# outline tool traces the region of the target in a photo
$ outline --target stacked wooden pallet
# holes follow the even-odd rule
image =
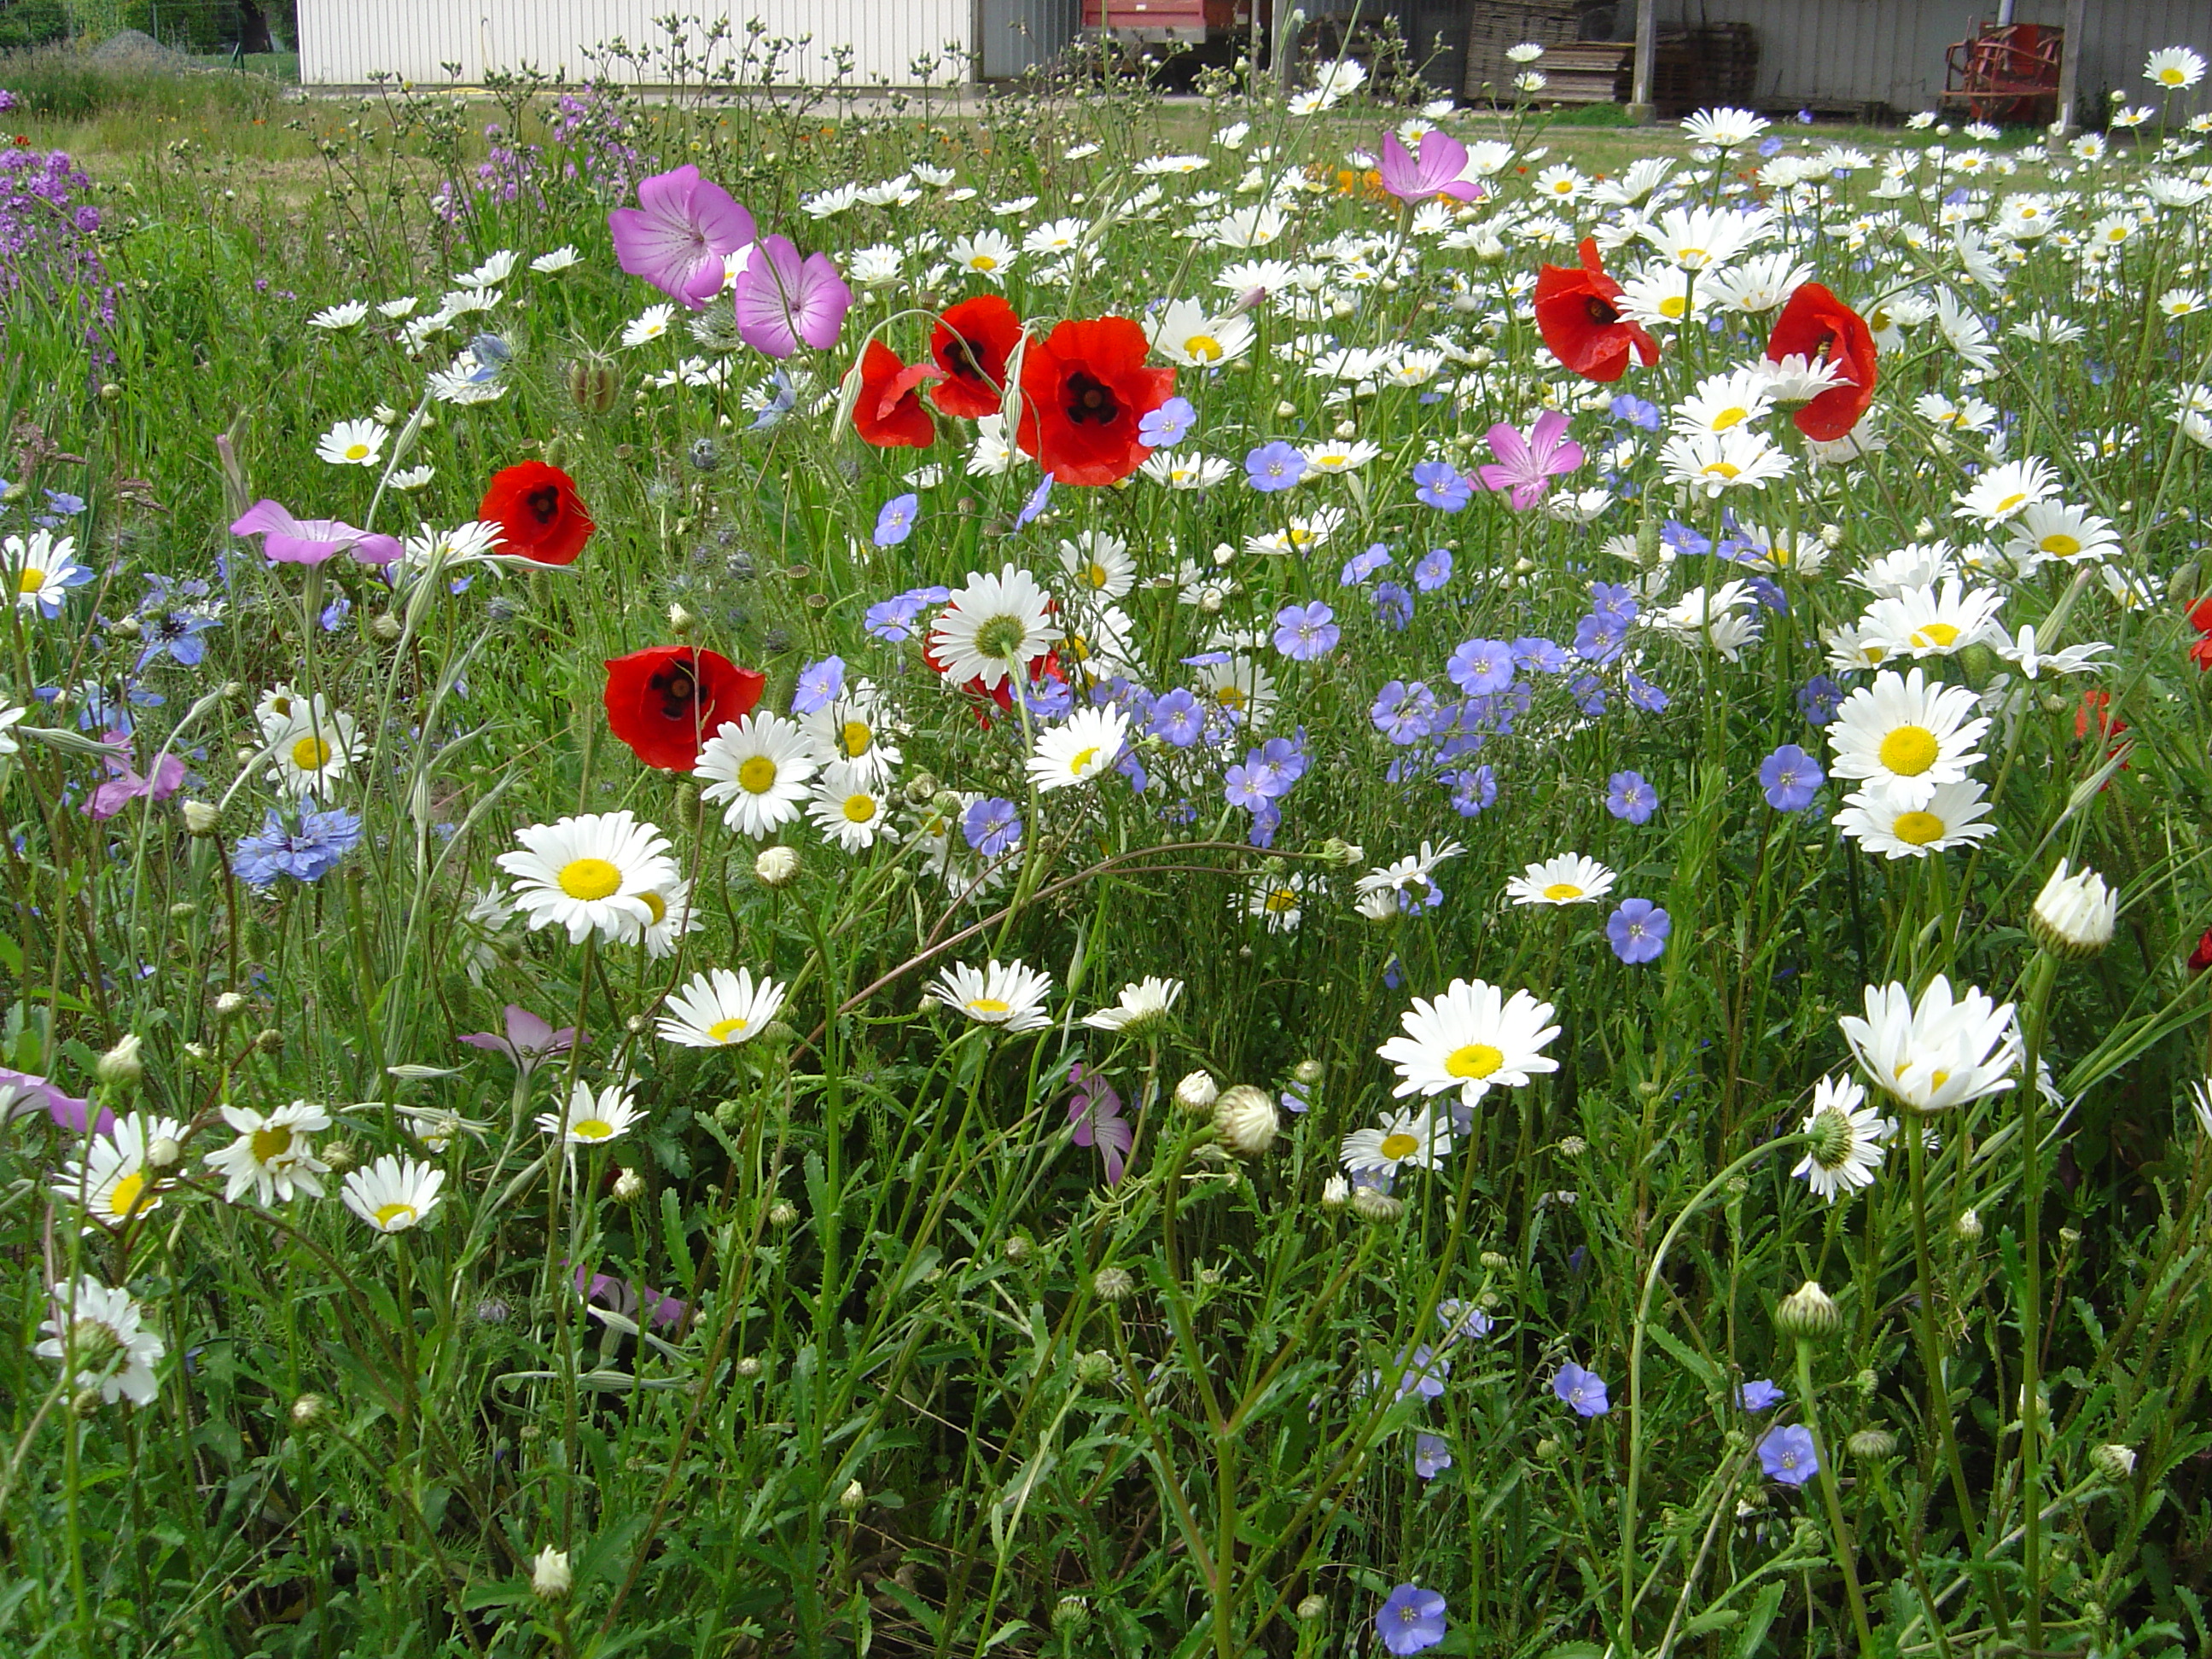
[[[1633,60],[1633,43],[1577,42],[1549,47],[1537,66],[1547,77],[1547,84],[1539,96],[1543,101],[1571,104],[1625,102],[1629,96]]]
[[[1582,8],[1572,0],[1473,0],[1468,9],[1468,44],[1463,94],[1469,103],[1511,103],[1516,96],[1511,82],[1524,67],[1507,58],[1507,52],[1517,44],[1532,43],[1546,46],[1547,53],[1577,40]],[[1550,64],[1547,61],[1535,65],[1549,76]]]
[[[1749,24],[1727,21],[1680,31],[1661,31],[1656,40],[1652,85],[1653,101],[1662,117],[1671,118],[1714,106],[1748,107],[1754,99],[1759,52],[1757,36]]]

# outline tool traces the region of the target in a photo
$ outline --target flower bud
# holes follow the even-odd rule
[[[1380,1224],[1394,1220],[1402,1215],[1404,1207],[1402,1201],[1374,1188],[1361,1185],[1352,1189],[1351,1206],[1353,1212],[1363,1219]]]
[[[698,618],[680,603],[672,603],[667,611],[667,619],[671,634],[679,641],[689,640],[698,626]]]
[[[404,630],[404,624],[400,616],[392,612],[382,612],[372,618],[368,624],[370,633],[380,641],[389,643],[398,640]]]
[[[1026,1236],[1018,1233],[1007,1237],[1003,1247],[1003,1253],[1009,1262],[1018,1265],[1029,1260],[1035,1254],[1035,1246]]]
[[[320,1149],[319,1156],[332,1172],[342,1175],[357,1165],[358,1158],[349,1143],[341,1140],[329,1143]]]
[[[2105,1443],[2096,1447],[2090,1452],[2090,1462],[2094,1468],[2108,1481],[2117,1484],[2125,1481],[2133,1474],[2137,1455],[2130,1447],[2118,1443]]]
[[[644,1192],[644,1182],[636,1170],[631,1168],[624,1168],[613,1183],[612,1194],[617,1201],[627,1204],[636,1201]]]
[[[183,1148],[174,1137],[161,1134],[147,1143],[144,1157],[147,1166],[157,1171],[172,1170],[182,1160]]]
[[[195,836],[211,836],[218,831],[220,825],[220,814],[216,807],[208,802],[189,799],[182,803],[179,810],[188,833]]]
[[[573,403],[580,412],[592,415],[605,415],[611,410],[620,392],[620,377],[612,361],[595,353],[571,361],[567,370],[568,389]]]
[[[780,845],[765,848],[757,857],[754,866],[756,878],[764,885],[772,888],[781,888],[789,884],[799,874],[800,861],[795,848]]]
[[[739,1378],[746,1380],[757,1379],[762,1375],[763,1369],[763,1362],[756,1356],[744,1356],[737,1361],[734,1367],[735,1373]]]
[[[1174,1096],[1176,1104],[1195,1116],[1212,1111],[1218,1095],[1218,1086],[1209,1074],[1202,1070],[1193,1070],[1176,1085]]]
[[[902,790],[903,798],[908,805],[918,808],[930,805],[942,788],[941,781],[933,775],[924,771],[917,773],[908,780]]]
[[[280,1053],[284,1047],[286,1040],[283,1032],[270,1027],[257,1033],[252,1046],[257,1051],[267,1054]]]
[[[779,1200],[768,1211],[767,1218],[770,1225],[780,1230],[789,1227],[796,1221],[798,1214],[795,1207],[787,1200]]]
[[[1871,1461],[1887,1457],[1893,1452],[1897,1444],[1895,1434],[1881,1428],[1867,1428],[1850,1436],[1845,1443],[1846,1451],[1855,1460]]]
[[[1266,1153],[1279,1132],[1279,1117],[1275,1102],[1266,1091],[1249,1085],[1238,1085],[1219,1093],[1214,1104],[1212,1125],[1221,1146],[1240,1158],[1254,1158]]]
[[[1808,1280],[1776,1306],[1774,1325],[1784,1335],[1818,1340],[1834,1334],[1841,1327],[1841,1315],[1836,1304],[1814,1280]]]
[[[1558,1145],[1558,1150],[1562,1156],[1569,1158],[1581,1158],[1588,1150],[1587,1143],[1583,1137],[1577,1135],[1568,1135],[1561,1139]]]
[[[2116,923],[2118,898],[2097,872],[2086,869],[2069,875],[2067,860],[2060,860],[2033,906],[2029,929],[2040,947],[2056,957],[2085,960],[2101,952],[2111,943]]]
[[[246,1005],[246,999],[237,992],[227,991],[218,994],[214,1000],[213,1010],[218,1019],[229,1020],[243,1012]]]
[[[1340,1175],[1334,1175],[1326,1179],[1320,1200],[1322,1207],[1333,1210],[1344,1207],[1349,1200],[1350,1190],[1347,1180]]]
[[[95,1074],[100,1083],[118,1089],[135,1089],[143,1080],[144,1069],[142,1056],[143,1040],[135,1033],[127,1033],[110,1049],[101,1055],[96,1065]]]
[[[855,1479],[849,1481],[838,1498],[837,1502],[839,1509],[847,1515],[857,1514],[865,1504],[866,1492],[861,1482]]]
[[[1478,1259],[1479,1264],[1487,1270],[1495,1273],[1504,1273],[1510,1270],[1513,1265],[1511,1259],[1501,1252],[1492,1250],[1481,1252]]]
[[[1960,1241],[1970,1243],[1978,1242],[1984,1235],[1984,1226],[1975,1209],[1969,1207],[1960,1213],[1953,1224],[1953,1231]]]
[[[1327,1612],[1327,1601],[1319,1594],[1309,1594],[1298,1602],[1296,1608],[1296,1618],[1304,1622],[1311,1622],[1321,1618]]]
[[[1297,1084],[1310,1087],[1322,1080],[1325,1069],[1322,1062],[1316,1059],[1309,1058],[1300,1061],[1293,1069],[1291,1079]]]
[[[1079,1595],[1071,1593],[1061,1596],[1055,1604],[1050,1617],[1051,1626],[1055,1632],[1071,1632],[1082,1629],[1090,1620],[1090,1607],[1087,1599]]]
[[[1120,1304],[1133,1294],[1135,1287],[1133,1277],[1127,1270],[1119,1267],[1108,1267],[1099,1270],[1093,1275],[1092,1286],[1094,1292],[1101,1300],[1112,1304]]]
[[[297,1428],[305,1429],[313,1425],[323,1416],[327,1407],[327,1402],[323,1396],[309,1392],[299,1396],[291,1406],[289,1414],[292,1424]]]
[[[567,1597],[572,1587],[572,1575],[568,1553],[548,1546],[538,1553],[533,1564],[532,1587],[537,1595],[546,1601],[557,1601]]]

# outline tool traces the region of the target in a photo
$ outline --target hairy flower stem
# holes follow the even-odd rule
[[[1818,1425],[1811,1367],[1811,1339],[1802,1335],[1796,1339],[1796,1369],[1802,1425],[1813,1439],[1819,1480],[1830,1527],[1832,1548],[1843,1574],[1849,1607],[1862,1656],[1870,1656],[1876,1652],[1858,1579],[1854,1544],[1841,1505],[1834,1468],[1832,1445],[1823,1441]]]

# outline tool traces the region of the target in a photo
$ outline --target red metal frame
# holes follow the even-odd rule
[[[1947,53],[1947,85],[1941,101],[1948,107],[1966,106],[1976,119],[1996,122],[2049,122],[2055,114],[2063,46],[2063,29],[2045,24],[1985,24],[1972,39],[1952,45]]]

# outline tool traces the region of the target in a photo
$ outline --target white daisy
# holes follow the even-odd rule
[[[516,832],[524,850],[500,854],[496,862],[519,883],[514,902],[532,931],[551,925],[564,926],[574,945],[592,935],[616,941],[632,939],[655,921],[644,894],[669,889],[680,878],[664,835],[627,811],[564,817],[551,825],[533,825]]]
[[[1995,834],[1996,826],[1985,819],[1990,808],[1983,786],[1976,780],[1939,783],[1930,790],[1916,790],[1909,796],[1893,783],[1875,782],[1845,797],[1842,811],[1832,820],[1846,836],[1860,842],[1869,851],[1893,859],[1924,856]]]
[[[1735,489],[1763,489],[1769,482],[1789,476],[1794,466],[1794,459],[1755,429],[1738,425],[1729,430],[1680,433],[1669,438],[1662,450],[1661,462],[1670,481],[1695,488],[1711,498]]]
[[[642,942],[650,958],[661,961],[673,955],[682,938],[698,930],[700,924],[691,896],[692,884],[688,880],[678,880],[665,887],[648,889],[639,895],[652,918],[644,927]]]
[[[1211,316],[1195,301],[1175,299],[1146,319],[1144,325],[1146,338],[1161,358],[1177,365],[1209,368],[1239,359],[1249,350],[1255,337],[1253,324],[1243,315]]]
[[[1580,854],[1566,854],[1527,866],[1523,875],[1508,880],[1505,895],[1517,904],[1559,906],[1595,902],[1613,888],[1615,874],[1599,862]]]
[[[360,752],[361,742],[356,722],[344,713],[322,709],[320,697],[300,700],[296,717],[272,729],[264,729],[264,739],[270,753],[271,778],[288,795],[326,795],[330,781],[343,775]]]
[[[621,1137],[645,1116],[618,1082],[595,1093],[588,1084],[580,1079],[574,1083],[564,1112],[539,1114],[533,1121],[539,1131],[571,1146],[599,1145]]]
[[[2033,458],[1994,465],[1977,477],[1969,490],[1957,496],[1955,516],[1979,520],[1992,528],[2020,514],[2027,507],[2051,498],[2059,483],[2057,473],[2042,459]]]
[[[1770,122],[1747,110],[1723,106],[1698,111],[1680,122],[1681,127],[1694,143],[1710,145],[1723,150],[1736,149],[1756,138],[1768,129]]]
[[[826,767],[817,782],[807,811],[820,832],[849,854],[866,851],[879,839],[897,840],[897,833],[890,822],[891,801],[882,790],[873,768],[837,761]]]
[[[535,272],[545,275],[558,275],[581,263],[582,257],[574,245],[565,245],[531,260],[530,268]]]
[[[17,610],[36,610],[50,619],[58,615],[70,589],[93,581],[94,572],[74,560],[74,537],[54,538],[42,528],[27,538],[11,534],[0,545],[0,557],[4,557],[4,576]]]
[[[668,998],[656,1030],[663,1040],[692,1048],[736,1046],[757,1037],[777,1015],[784,1003],[786,988],[764,975],[756,983],[749,969],[715,969],[696,975]]]
[[[317,454],[328,464],[373,467],[380,463],[386,439],[386,429],[372,418],[337,422],[318,442]]]
[[[1170,489],[1194,490],[1215,487],[1229,479],[1235,469],[1227,459],[1193,453],[1182,453],[1157,451],[1140,464],[1139,471],[1147,477]]]
[[[1132,591],[1136,570],[1125,541],[1105,532],[1087,531],[1057,544],[1060,566],[1073,577],[1079,596],[1116,602]]]
[[[1001,232],[988,228],[954,240],[945,249],[945,256],[957,270],[983,276],[994,283],[1003,280],[1017,259],[1017,250],[1012,240]]]
[[[1992,588],[1966,588],[1960,578],[1948,578],[1940,588],[1919,587],[1875,601],[1859,621],[1860,635],[1895,653],[1906,653],[1915,658],[1953,655],[1976,643],[1988,642],[2002,635],[1996,617],[2004,600],[2002,592]]]
[[[1976,987],[1955,999],[1947,977],[1936,975],[1916,1002],[1902,983],[1864,988],[1864,1017],[1843,1015],[1838,1024],[1869,1080],[1910,1109],[1922,1113],[1940,1110],[2013,1088],[2018,1057],[2013,1005],[1996,1005]]]
[[[1307,878],[1303,872],[1293,869],[1273,877],[1263,876],[1255,880],[1246,896],[1246,912],[1251,916],[1263,920],[1269,933],[1296,931],[1302,920],[1304,896],[1307,890]]]
[[[620,343],[625,348],[635,348],[666,336],[673,321],[675,307],[665,303],[650,307],[638,317],[624,326]]]
[[[813,747],[814,757],[823,769],[840,763],[853,767],[878,786],[886,783],[902,758],[902,751],[891,739],[897,729],[888,718],[871,682],[858,679],[848,684],[836,700],[800,717],[800,723]]]
[[[305,1135],[331,1127],[331,1119],[323,1108],[303,1099],[264,1114],[228,1104],[220,1109],[224,1120],[238,1134],[231,1145],[205,1157],[204,1164],[226,1176],[225,1201],[236,1204],[251,1190],[263,1206],[291,1199],[298,1190],[317,1199],[325,1195],[321,1178],[329,1167],[317,1158]]]
[[[350,301],[327,307],[314,313],[307,319],[307,326],[331,332],[342,332],[356,328],[368,318],[369,307],[365,301]]]
[[[2206,59],[2187,46],[2174,46],[2152,51],[2146,63],[2143,77],[2168,90],[2184,90],[2195,87],[2206,75]]]
[[[167,1354],[162,1337],[143,1327],[143,1310],[126,1289],[109,1287],[87,1274],[52,1289],[54,1313],[40,1326],[45,1337],[33,1351],[44,1358],[74,1361],[81,1367],[72,1380],[78,1389],[97,1389],[106,1404],[127,1397],[136,1406],[151,1405],[156,1395],[156,1381],[151,1366]]]
[[[1437,1095],[1457,1091],[1462,1105],[1471,1108],[1492,1088],[1524,1086],[1534,1073],[1557,1071],[1559,1063],[1540,1052],[1561,1029],[1549,1023],[1554,1008],[1522,988],[1507,1000],[1500,989],[1483,981],[1454,980],[1442,996],[1432,1000],[1418,997],[1401,1019],[1404,1033],[1381,1044],[1377,1054],[1395,1065],[1401,1080],[1393,1091],[1396,1097]]]
[[[83,1158],[66,1162],[52,1185],[56,1197],[83,1206],[89,1222],[111,1229],[119,1228],[161,1206],[163,1170],[149,1164],[149,1149],[175,1150],[187,1136],[185,1124],[175,1119],[131,1115],[118,1118],[108,1133],[92,1136]]]
[[[409,1231],[426,1220],[437,1206],[445,1178],[444,1171],[413,1158],[386,1155],[345,1176],[341,1195],[345,1205],[375,1231],[386,1235]]]
[[[736,721],[724,723],[702,748],[693,775],[708,781],[702,799],[713,805],[728,801],[723,820],[729,828],[757,840],[799,815],[808,797],[808,784],[819,770],[805,732],[795,722],[769,711],[757,711]]]
[[[1378,1115],[1377,1127],[1358,1129],[1344,1136],[1339,1155],[1346,1171],[1355,1174],[1394,1174],[1407,1167],[1433,1170],[1440,1167],[1453,1147],[1449,1120],[1438,1120],[1425,1105],[1412,1110]]]
[[[2091,512],[2054,501],[2028,505],[2009,525],[2010,538],[2003,550],[2017,565],[2039,563],[2045,558],[2068,562],[2099,560],[2120,554],[2123,547],[2112,521]]]
[[[1027,762],[1028,775],[1041,793],[1072,787],[1093,779],[1112,768],[1127,742],[1128,717],[1120,708],[1109,706],[1079,709],[1065,725],[1048,730],[1037,737],[1035,750]]]
[[[960,685],[978,678],[989,690],[1024,672],[1029,662],[1045,654],[1064,635],[1053,620],[1050,599],[1029,572],[1008,562],[996,576],[973,573],[934,622],[929,639],[933,655],[949,684]]]
[[[1869,685],[1855,690],[1839,706],[1827,732],[1833,756],[1829,769],[1837,777],[1867,781],[1893,789],[1900,811],[1922,805],[1938,785],[1966,780],[1969,768],[1987,758],[1974,746],[1991,722],[1976,714],[1978,700],[1971,689],[1929,684],[1917,666],[1903,676],[1883,672]]]
[[[1895,1133],[1896,1122],[1864,1104],[1864,1088],[1855,1080],[1822,1078],[1816,1086],[1814,1102],[1801,1130],[1815,1139],[1791,1174],[1804,1178],[1814,1193],[1832,1203],[1848,1191],[1870,1186],[1885,1157],[1885,1143]]]
[[[1185,988],[1181,980],[1148,976],[1141,981],[1123,986],[1115,1006],[1085,1016],[1083,1023],[1091,1028],[1127,1035],[1164,1021]]]
[[[981,969],[963,963],[948,968],[929,988],[932,997],[979,1023],[999,1027],[1009,1035],[1042,1029],[1052,1023],[1042,1005],[1053,987],[1049,975],[1028,968],[1018,960],[1003,964],[994,959]]]

